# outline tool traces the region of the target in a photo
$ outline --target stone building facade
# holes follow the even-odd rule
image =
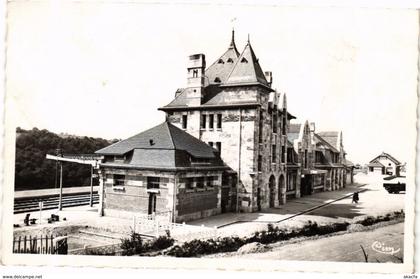
[[[100,182],[100,214],[106,216],[129,217],[135,214],[155,214],[166,215],[172,222],[179,222],[202,218],[221,213],[228,205],[222,199],[222,187],[230,188],[229,181],[223,181],[222,175],[228,168],[222,161],[214,149],[174,126],[166,122],[144,132],[97,151],[96,153],[105,156],[99,168]]]
[[[340,189],[346,186],[346,174],[345,155],[342,138],[342,133],[334,131],[335,132],[324,132],[314,133],[315,153],[315,167],[319,169],[326,170],[327,174],[325,178],[324,190],[329,191]]]
[[[168,105],[158,108],[167,114],[167,121],[208,144],[216,149],[225,163],[231,168],[230,179],[237,182],[230,192],[230,204],[234,204],[237,211],[248,212],[258,211],[262,209],[277,206],[286,202],[286,171],[287,149],[287,132],[290,119],[294,118],[287,110],[287,104],[285,94],[278,92],[271,87],[272,81],[272,72],[262,72],[259,62],[249,41],[241,53],[237,50],[232,32],[232,40],[226,52],[206,69],[205,54],[197,54],[189,57],[187,86],[176,91],[175,98]]]

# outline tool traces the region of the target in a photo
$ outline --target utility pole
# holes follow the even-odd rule
[[[62,162],[59,162],[60,168],[60,185],[59,200],[59,204],[58,208],[61,212],[62,208],[62,194],[63,190],[62,179],[63,171]]]
[[[91,165],[91,172],[90,187],[90,207],[93,207],[93,165]]]

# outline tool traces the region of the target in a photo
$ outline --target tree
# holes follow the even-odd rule
[[[46,154],[56,154],[56,149],[61,149],[61,154],[91,154],[100,149],[111,144],[110,141],[101,138],[70,136],[60,136],[45,129],[41,130],[34,128],[31,130],[24,130],[19,127],[15,130],[17,134],[16,141],[15,178],[15,190],[39,189],[44,188],[51,188],[55,186],[56,162],[46,159]],[[65,187],[90,185],[90,166],[72,163],[63,163],[63,186]],[[94,178],[94,183],[98,185],[98,180]]]

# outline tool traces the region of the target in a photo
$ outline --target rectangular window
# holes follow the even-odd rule
[[[258,165],[257,168],[258,166],[258,171],[262,171],[262,157],[260,154],[258,157]]]
[[[216,142],[216,148],[219,153],[221,153],[221,147],[222,149],[221,145],[221,142]]]
[[[209,117],[209,128],[212,129],[214,128],[214,114],[210,114]]]
[[[193,178],[185,178],[185,188],[189,190],[192,190],[193,188]]]
[[[276,163],[276,145],[274,145],[276,144],[272,145],[272,163]]]
[[[205,129],[206,127],[206,123],[207,119],[206,115],[201,115],[201,129]]]
[[[263,112],[261,109],[260,113],[259,122],[259,143],[262,143],[263,133]]]
[[[196,187],[202,189],[204,188],[204,177],[197,177],[196,180]]]
[[[114,174],[114,186],[124,186],[125,184],[125,175]]]
[[[210,141],[209,143],[208,141],[208,145],[212,147],[214,146],[214,143]]]
[[[217,114],[217,129],[221,129],[222,127],[222,114]]]
[[[286,135],[286,131],[287,121],[286,109],[283,109],[282,125],[282,135]]]
[[[286,149],[284,145],[283,144],[281,151],[281,162],[284,163],[285,161],[286,154],[284,153],[286,153]]]
[[[277,133],[277,126],[278,124],[277,121],[278,123],[277,119],[278,121],[277,114],[275,113],[273,114],[272,129],[273,133]]]
[[[159,177],[147,177],[147,189],[159,189],[160,179]]]
[[[187,115],[182,115],[182,127],[183,129],[187,129],[187,118],[188,120]]]

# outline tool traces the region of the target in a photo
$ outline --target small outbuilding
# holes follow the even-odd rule
[[[223,206],[229,206],[221,202],[222,174],[229,169],[222,161],[217,151],[210,146],[171,124],[165,122],[148,130],[99,150],[95,153],[105,156],[100,165],[100,211],[102,215],[124,217],[136,214],[167,214],[172,222],[179,222],[202,218],[221,213]]]
[[[394,175],[399,176],[401,165],[401,163],[395,158],[389,154],[384,152],[381,152],[383,153],[377,156],[369,162],[368,167],[369,174],[370,173],[375,174],[390,175]]]

